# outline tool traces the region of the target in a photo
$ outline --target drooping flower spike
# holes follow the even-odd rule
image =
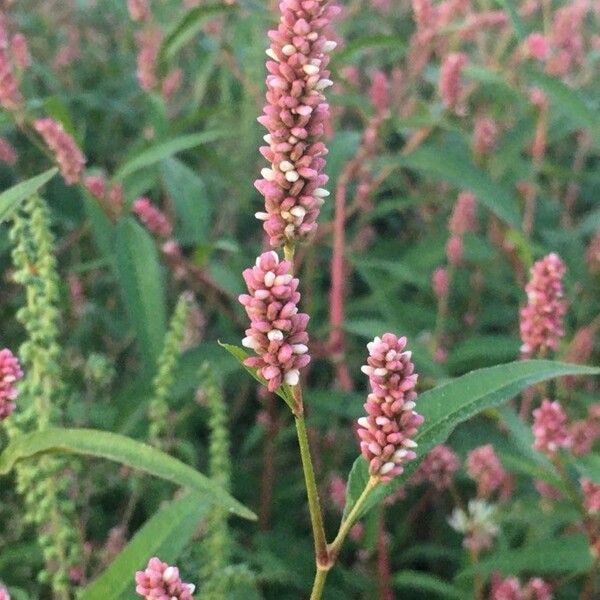
[[[416,458],[414,437],[424,418],[415,412],[416,386],[417,378],[411,358],[411,351],[405,351],[407,339],[387,332],[381,338],[377,337],[367,345],[369,351],[368,364],[362,367],[362,371],[368,376],[371,391],[364,406],[368,416],[358,419],[361,452],[369,464],[369,473],[383,481],[387,481],[403,472],[403,464]]]
[[[300,281],[291,274],[292,264],[286,260],[280,261],[276,252],[270,251],[259,256],[254,267],[247,269],[242,273],[250,294],[241,294],[239,299],[251,320],[251,324],[241,344],[255,351],[259,356],[246,358],[244,365],[258,369],[258,374],[268,381],[268,389],[273,392],[283,384],[296,385],[299,380],[300,370],[310,362],[308,351],[308,335],[306,331],[309,315],[297,312],[300,294],[297,290]]]
[[[323,173],[327,150],[321,139],[330,110],[322,92],[332,84],[326,69],[329,59],[328,53],[335,47],[335,43],[327,39],[327,30],[332,18],[338,13],[338,8],[325,0],[281,0],[281,18],[278,28],[269,32],[271,45],[267,52],[267,102],[259,121],[269,132],[264,138],[267,144],[259,149],[272,166],[261,171],[262,178],[255,182],[255,186],[265,199],[265,211],[256,213],[257,218],[264,222],[263,226],[273,247],[302,238],[316,229],[316,222],[323,199],[329,193],[322,187],[329,179]]]
[[[136,586],[136,592],[147,600],[193,600],[194,584],[182,583],[178,568],[174,566],[169,566],[158,558],[154,557],[149,560],[147,567],[144,571],[138,571],[135,576]]]

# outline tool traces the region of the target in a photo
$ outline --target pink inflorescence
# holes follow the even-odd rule
[[[463,91],[462,72],[468,61],[467,56],[463,53],[451,53],[444,57],[440,70],[440,74],[438,87],[440,96],[446,108],[452,110],[459,108]]]
[[[471,479],[475,480],[477,487],[477,496],[483,498],[489,498],[495,491],[500,490],[506,481],[507,475],[491,444],[478,447],[469,453],[466,462],[467,471]]]
[[[0,351],[0,421],[10,416],[16,407],[14,401],[18,394],[14,384],[24,376],[18,360],[9,349],[5,348]]]
[[[552,402],[546,399],[542,402],[541,406],[533,411],[534,423],[533,421],[532,430],[534,437],[534,448],[552,457],[559,448],[567,448],[571,446],[572,441],[567,428],[567,417],[560,403],[557,401]]]
[[[537,261],[532,267],[530,280],[526,286],[526,290],[528,302],[520,311],[520,333],[522,342],[521,351],[525,358],[537,355],[542,355],[549,349],[556,350],[560,339],[564,334],[563,319],[567,309],[567,303],[564,299],[562,280],[566,270],[565,265],[557,254],[552,253]]]
[[[580,480],[581,487],[584,495],[584,505],[587,511],[592,514],[600,513],[600,486],[589,479],[584,478]]]
[[[443,267],[439,267],[435,269],[432,275],[432,288],[437,299],[440,300],[448,295],[449,287],[449,278],[447,269]]]
[[[457,236],[462,236],[477,229],[476,211],[477,205],[476,197],[470,192],[461,192],[458,197],[453,209],[449,222],[448,229],[451,234]]]
[[[381,337],[377,337],[367,345],[369,351],[368,364],[362,367],[362,371],[369,377],[371,391],[364,406],[368,416],[358,419],[361,452],[368,462],[370,474],[385,482],[403,472],[403,464],[417,457],[414,449],[417,445],[413,439],[424,418],[414,411],[417,393],[415,389],[417,378],[411,358],[411,352],[405,350],[407,339],[403,337],[399,338],[393,334],[387,333]]]
[[[78,183],[86,161],[85,157],[77,145],[75,141],[64,129],[61,124],[50,118],[37,119],[34,123],[34,128],[41,136],[48,147],[54,155],[64,180],[69,184]]]
[[[139,85],[143,90],[148,92],[157,87],[158,83],[157,68],[157,64],[162,35],[159,29],[153,27],[149,27],[137,33],[136,39],[138,47],[137,62],[137,77]]]
[[[146,197],[139,197],[133,204],[133,210],[143,224],[151,233],[160,237],[167,238],[171,235],[173,229],[172,224],[165,214]]]
[[[491,118],[484,116],[480,116],[475,119],[473,135],[473,151],[476,156],[483,156],[489,154],[493,149],[496,144],[498,136],[498,128],[496,122]]]
[[[1,586],[0,587],[0,600],[11,600],[10,597],[8,590],[5,587]]]
[[[6,19],[4,15],[0,15],[0,104],[6,111],[15,111],[21,109],[23,104],[23,98],[20,92],[17,81],[13,72],[13,67],[9,52],[9,43]]]
[[[13,57],[15,63],[19,69],[23,70],[30,66],[31,60],[27,39],[23,34],[19,32],[14,35],[11,40],[11,50]]]
[[[322,91],[332,84],[326,67],[329,60],[328,54],[335,46],[335,42],[327,40],[326,33],[331,20],[338,12],[338,7],[329,4],[327,0],[282,0],[280,7],[282,14],[278,28],[269,32],[271,45],[268,51],[267,102],[259,121],[269,132],[264,138],[268,145],[259,148],[261,153],[272,165],[261,171],[262,178],[254,183],[265,199],[265,212],[256,213],[257,218],[264,221],[264,229],[269,236],[271,245],[275,247],[287,241],[293,241],[314,231],[320,208],[328,192],[322,188],[328,179],[323,173],[327,150],[321,140],[330,111]]]
[[[307,325],[310,317],[306,314],[298,312],[298,304],[301,294],[297,291],[299,280],[291,275],[292,264],[286,260],[280,261],[276,252],[272,251],[264,253],[257,259],[254,267],[247,269],[242,273],[250,294],[241,294],[239,299],[251,320],[251,324],[241,344],[255,351],[259,356],[246,358],[244,365],[258,369],[258,373],[266,380],[268,389],[273,392],[283,384],[296,385],[299,380],[300,369],[309,364]]]
[[[147,600],[193,600],[194,585],[182,582],[178,568],[173,566],[168,565],[157,558],[153,557],[149,561],[145,571],[138,571],[135,576],[136,586],[136,592]]]
[[[411,479],[411,484],[419,484],[425,482],[430,483],[436,490],[441,491],[450,488],[454,479],[455,473],[460,469],[460,463],[457,455],[451,448],[445,445],[438,445],[433,448],[424,459]]]
[[[510,577],[503,580],[498,578],[493,582],[489,600],[552,600],[553,596],[551,587],[542,578],[532,578],[524,587],[516,577]]]
[[[0,161],[12,166],[16,163],[18,157],[16,151],[12,145],[4,138],[0,138]]]
[[[147,19],[150,15],[150,9],[149,5],[148,0],[127,0],[127,6],[130,17],[133,21],[142,21]]]

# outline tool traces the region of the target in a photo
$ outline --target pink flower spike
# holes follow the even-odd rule
[[[440,74],[438,87],[439,93],[445,108],[456,111],[459,107],[463,91],[462,74],[463,69],[469,61],[465,53],[451,53],[444,57],[440,70]]]
[[[0,587],[0,600],[11,600],[8,590],[5,587],[1,586]]]
[[[250,326],[242,343],[245,347],[252,349],[258,356],[247,358],[243,363],[249,367],[256,368],[259,375],[266,379],[269,391],[274,392],[284,383],[293,386],[298,384],[301,369],[309,363],[307,326],[309,319],[309,315],[297,312],[300,294],[297,290],[300,281],[291,274],[292,265],[287,261],[280,261],[276,252],[272,251],[264,253],[257,258],[255,266],[244,271],[243,276],[250,294],[242,294],[239,299],[251,321]]]
[[[533,32],[526,38],[525,43],[528,54],[539,61],[544,60],[549,56],[550,48],[547,38],[542,34],[538,32]]]
[[[414,485],[424,482],[430,483],[436,490],[441,491],[450,488],[454,479],[454,475],[460,469],[460,463],[457,455],[450,447],[443,445],[438,445],[433,448],[424,459],[414,474],[410,481]]]
[[[417,379],[411,359],[411,352],[405,350],[407,339],[403,337],[399,338],[393,334],[387,333],[381,337],[377,337],[367,345],[369,356],[366,364],[361,370],[368,375],[371,391],[364,406],[368,415],[358,420],[361,453],[369,463],[369,473],[383,481],[388,481],[403,472],[403,464],[417,457],[414,449],[418,446],[413,439],[424,418],[414,411],[415,401],[417,394],[415,390]]]
[[[23,377],[23,372],[18,360],[9,349],[5,348],[0,351],[0,421],[4,420],[13,413],[16,407],[14,400],[17,398],[18,392],[14,384]]]
[[[281,16],[278,28],[269,32],[271,45],[267,52],[267,102],[259,121],[269,132],[264,138],[266,145],[259,150],[271,165],[261,171],[262,177],[254,185],[265,198],[265,211],[256,214],[274,247],[303,238],[314,232],[321,205],[329,194],[323,187],[329,179],[323,173],[327,149],[321,141],[329,116],[329,107],[323,92],[332,84],[326,69],[330,53],[336,43],[326,38],[331,19],[338,13],[338,7],[329,4],[328,0],[312,0],[308,2],[293,0],[283,0],[280,4]]]
[[[168,565],[157,558],[153,557],[149,561],[145,571],[138,571],[135,576],[136,588],[136,593],[148,600],[193,600],[194,585],[182,582],[178,568],[173,566]]]
[[[443,267],[439,267],[435,269],[432,275],[432,288],[437,299],[440,300],[447,297],[449,289],[449,278],[447,269]]]
[[[372,104],[378,113],[385,113],[389,108],[390,101],[389,86],[388,80],[384,72],[378,70],[374,72],[371,81],[371,85],[369,91],[369,96]]]
[[[507,478],[507,474],[496,454],[492,445],[488,444],[475,449],[468,454],[466,465],[469,477],[475,481],[477,486],[477,496],[481,498],[489,498],[496,491],[501,489]]]
[[[549,350],[557,350],[559,339],[564,335],[563,320],[568,305],[564,299],[562,280],[566,270],[563,262],[557,254],[551,253],[534,264],[531,270],[531,278],[525,289],[527,294],[528,304],[520,310],[520,331],[522,343],[521,351],[524,358],[545,354]]]
[[[18,157],[16,151],[12,145],[4,138],[0,138],[0,161],[12,166],[17,162]]]
[[[534,437],[534,448],[551,457],[555,455],[559,448],[568,448],[573,444],[567,428],[567,417],[561,405],[558,401],[551,402],[547,399],[542,402],[541,406],[533,411],[534,423],[533,421],[532,430]]]
[[[151,233],[163,238],[167,238],[171,236],[173,228],[172,224],[165,214],[146,197],[139,197],[133,204],[133,211],[148,230]]]
[[[23,70],[30,66],[31,62],[31,57],[29,53],[28,45],[26,37],[21,33],[16,33],[11,40],[11,51],[15,63],[19,69]]]
[[[461,192],[458,197],[453,209],[449,222],[448,228],[451,234],[457,236],[462,236],[466,233],[476,231],[477,227],[477,204],[476,197],[470,192]]]
[[[498,128],[495,121],[488,117],[482,116],[475,119],[473,135],[473,151],[476,157],[484,156],[490,154],[496,144],[498,136]]]
[[[589,479],[582,478],[580,482],[584,496],[584,506],[589,513],[594,515],[600,513],[600,486]]]
[[[17,81],[14,75],[11,61],[6,47],[0,44],[0,106],[10,112],[20,110],[23,106],[23,98],[19,89]],[[0,38],[4,33],[0,32]]]
[[[78,183],[86,161],[85,157],[77,145],[74,139],[66,132],[60,123],[50,118],[37,119],[34,123],[34,128],[40,135],[54,156],[64,179],[68,184]]]
[[[137,62],[137,77],[139,85],[143,90],[148,92],[156,88],[158,84],[157,67],[158,53],[159,53],[162,35],[159,29],[153,27],[149,27],[137,33],[136,39],[138,47]]]
[[[133,21],[143,21],[147,19],[150,15],[150,9],[149,5],[148,0],[127,0],[127,6],[130,17]]]

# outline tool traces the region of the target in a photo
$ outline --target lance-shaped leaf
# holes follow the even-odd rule
[[[21,202],[33,195],[57,173],[58,168],[52,168],[39,175],[17,184],[1,193],[0,196],[0,222],[3,222],[12,216],[13,212],[17,209]]]

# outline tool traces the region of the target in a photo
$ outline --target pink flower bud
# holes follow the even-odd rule
[[[137,64],[137,76],[140,87],[145,91],[150,91],[157,87],[158,81],[156,72],[158,55],[162,36],[160,30],[152,27],[148,27],[137,34],[136,38],[138,47]]]
[[[498,135],[498,129],[495,121],[487,117],[477,117],[474,124],[473,139],[473,150],[475,155],[479,157],[489,154],[492,151],[496,144]]]
[[[150,9],[149,5],[148,0],[127,0],[127,7],[129,12],[130,18],[134,21],[143,21],[148,19],[150,15]]]
[[[178,68],[168,73],[164,80],[163,80],[161,89],[162,95],[166,101],[169,101],[172,97],[180,88],[183,81],[183,73],[182,69]]]
[[[390,99],[389,96],[389,84],[386,75],[382,71],[378,70],[373,74],[369,91],[369,96],[372,104],[378,113],[385,113],[389,108]]]
[[[4,15],[0,15],[0,104],[6,111],[17,111],[21,109],[23,104],[23,98],[20,92],[17,81],[14,75],[11,61],[8,50],[8,37],[6,29],[6,20]]]
[[[466,233],[477,230],[476,211],[477,205],[476,198],[471,192],[461,192],[458,197],[449,221],[448,229],[452,235],[461,237]]]
[[[600,486],[592,481],[584,478],[580,481],[584,497],[584,506],[589,513],[594,515],[600,513]]]
[[[455,235],[450,237],[447,243],[446,250],[447,259],[450,264],[455,266],[460,264],[462,262],[463,254],[463,242],[461,237]]]

